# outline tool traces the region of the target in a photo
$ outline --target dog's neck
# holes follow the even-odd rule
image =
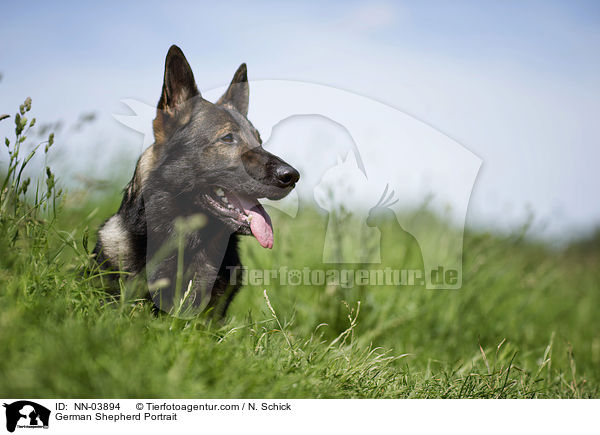
[[[237,247],[237,235],[227,225],[207,211],[195,199],[195,194],[186,192],[177,194],[164,190],[158,181],[154,183],[150,177],[148,187],[136,203],[136,207],[145,220],[146,236],[149,246],[153,244],[160,245],[179,236],[176,222],[178,218],[187,221],[190,225],[194,225],[194,216],[205,221],[200,223],[200,228],[191,230],[183,228],[183,233],[186,251],[193,253],[202,250],[206,263],[219,268],[227,249]]]

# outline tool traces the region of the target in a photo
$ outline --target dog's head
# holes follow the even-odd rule
[[[246,66],[242,64],[236,72],[225,94],[214,104],[202,98],[197,88],[192,71],[182,51],[176,46],[172,46],[166,56],[163,88],[154,122],[155,145],[160,151],[160,170],[179,190],[197,193],[196,197],[203,209],[224,223],[237,233],[254,235],[263,247],[273,247],[273,234],[269,216],[259,203],[257,198],[281,199],[291,191],[299,179],[299,172],[281,159],[263,149],[260,135],[247,118],[249,99],[249,89]]]

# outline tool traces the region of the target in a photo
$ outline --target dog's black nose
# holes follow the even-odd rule
[[[281,187],[288,187],[293,185],[299,180],[300,176],[297,170],[292,167],[288,165],[279,165],[276,170],[276,177]]]

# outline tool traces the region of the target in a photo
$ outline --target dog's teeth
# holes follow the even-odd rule
[[[246,219],[248,223],[250,223],[252,219],[252,215],[248,215],[247,217],[246,215]]]
[[[219,188],[215,189],[215,194],[216,192],[217,196],[222,197],[224,196],[224,192],[223,189]]]

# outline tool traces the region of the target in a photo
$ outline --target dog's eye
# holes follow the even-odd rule
[[[232,134],[230,133],[226,135],[220,138],[222,139],[219,139],[223,142],[228,143],[232,143],[234,142],[234,138]]]

